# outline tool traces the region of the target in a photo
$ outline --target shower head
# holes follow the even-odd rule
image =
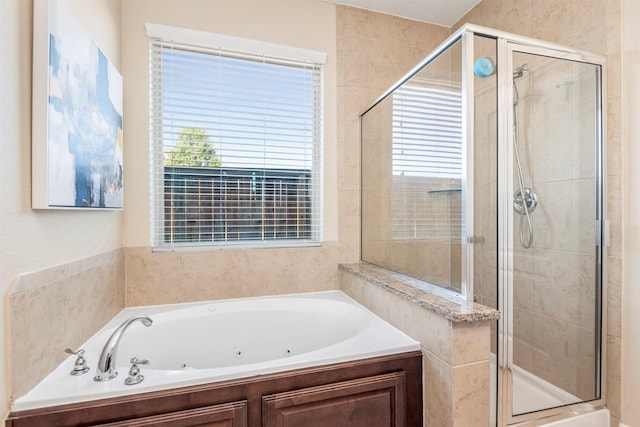
[[[521,65],[521,66],[514,70],[513,74],[513,78],[514,80],[519,78],[521,77],[528,72],[529,68],[528,64],[526,63],[525,63]]]

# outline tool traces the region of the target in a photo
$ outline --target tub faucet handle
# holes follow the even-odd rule
[[[136,357],[133,357],[130,361],[131,364],[136,365],[147,365],[150,363],[149,360],[145,359],[141,360]]]
[[[131,365],[128,376],[124,381],[125,385],[132,385],[140,383],[144,380],[144,376],[140,373],[140,369],[137,365],[148,365],[149,361],[146,359],[140,360],[136,357],[133,357],[130,361]]]
[[[80,375],[87,373],[90,369],[87,364],[86,358],[84,357],[84,353],[85,353],[84,349],[79,349],[75,351],[70,348],[66,348],[65,351],[66,353],[78,356],[74,364],[74,367],[70,374],[75,376]]]

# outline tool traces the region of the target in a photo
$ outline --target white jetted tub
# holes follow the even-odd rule
[[[11,407],[11,412],[199,384],[334,363],[419,350],[419,343],[387,323],[339,291],[328,291],[315,293],[128,308],[120,313],[82,346],[90,369],[86,375],[70,376],[76,357],[70,356],[40,383],[25,395],[15,400]],[[126,320],[136,315],[148,315],[154,322],[149,328],[138,322],[132,323],[123,334],[116,355],[118,377],[104,382],[94,382],[100,352],[113,331]],[[140,366],[145,381],[134,385],[124,385],[132,357],[149,360],[150,364]]]

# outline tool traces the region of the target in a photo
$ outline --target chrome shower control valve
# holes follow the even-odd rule
[[[516,212],[521,215],[525,215],[526,212],[531,213],[535,210],[538,204],[537,196],[533,190],[528,187],[524,187],[524,199],[521,192],[519,189],[514,194],[513,207]]]

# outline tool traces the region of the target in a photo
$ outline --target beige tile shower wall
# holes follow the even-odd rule
[[[483,0],[455,25],[453,30],[468,22],[570,46],[606,56],[607,60],[607,100],[607,202],[610,224],[611,244],[608,250],[607,268],[608,272],[607,283],[607,379],[607,403],[616,426],[620,415],[620,379],[621,319],[622,223],[622,175],[623,171],[621,125],[622,121],[621,72],[621,17],[620,2],[615,0],[558,1],[498,0]],[[534,318],[533,299],[523,298],[515,303],[522,308],[516,315],[514,321],[521,325],[522,337],[528,344],[521,347],[532,349],[515,356],[520,358],[519,363],[532,364],[534,333],[525,327],[540,318]],[[566,354],[571,354],[582,342],[581,333],[586,331],[575,324]],[[529,263],[521,259],[522,271],[516,272],[521,277],[533,272],[533,259]],[[524,295],[533,293],[533,281],[519,281],[526,288],[519,291]],[[538,337],[556,329],[559,325],[545,325],[534,335]],[[487,280],[493,280],[492,267],[484,264],[482,276]],[[575,180],[565,184],[578,188],[591,185],[588,181]],[[586,263],[586,259],[575,256],[569,262]],[[489,297],[483,282],[483,296],[486,304]],[[538,251],[533,257],[545,257],[544,251]],[[574,283],[559,292],[569,293]],[[583,360],[582,364],[591,364],[590,360]],[[558,339],[554,332],[549,338]],[[577,242],[578,247],[584,247],[581,242]],[[561,268],[554,263],[551,268]],[[576,304],[582,303],[571,299]],[[588,299],[581,302],[588,304]],[[560,256],[565,258],[571,255]]]
[[[527,231],[526,221],[517,214],[514,218],[515,315],[517,320],[514,343],[514,360],[519,366],[583,399],[592,399],[594,389],[593,376],[595,360],[594,306],[595,225],[593,214],[596,200],[594,155],[595,133],[595,94],[592,89],[594,74],[591,65],[571,65],[567,62],[517,55],[514,59],[517,63],[528,62],[531,71],[518,81],[520,100],[518,107],[520,120],[519,149],[525,183],[535,189],[538,195],[539,205],[533,216],[534,241],[531,249],[525,249],[518,243],[520,230]]]
[[[392,169],[392,101],[388,98],[369,111],[363,116],[361,129],[362,135],[362,144],[366,149],[362,150],[361,185],[361,219],[362,223],[361,234],[361,258],[382,266],[387,266],[391,255],[389,244],[392,236],[392,196],[393,192]]]
[[[625,144],[624,212],[625,224],[624,249],[624,258],[630,262],[624,262],[624,291],[622,324],[616,319],[609,319],[609,335],[619,337],[620,331],[624,329],[624,344],[622,348],[622,364],[623,378],[616,378],[618,387],[622,383],[622,403],[621,420],[630,427],[640,419],[640,406],[636,397],[640,395],[640,338],[640,312],[637,308],[640,301],[640,289],[637,285],[639,277],[640,264],[634,260],[640,259],[640,229],[639,225],[640,215],[638,203],[633,203],[640,191],[637,169],[640,160],[637,142],[640,138],[640,82],[638,78],[640,71],[640,3],[635,1],[623,1],[622,5],[623,25],[623,62],[624,122],[622,126]],[[610,295],[610,304],[620,308],[621,294]],[[620,352],[620,339],[610,340],[609,349]],[[621,281],[621,276],[613,277],[609,280]]]
[[[461,244],[447,240],[438,240],[418,239],[416,240],[389,240],[387,244],[389,251],[387,258],[376,264],[443,287],[460,289],[461,272]],[[365,261],[372,262],[365,258]]]
[[[9,295],[10,346],[11,352],[10,372],[12,376],[12,399],[21,396],[38,383],[69,355],[63,352],[65,348],[76,349],[124,307],[125,270],[124,251],[120,249],[54,267],[17,276]]]
[[[450,34],[446,28],[345,6],[338,6],[336,11],[338,94],[337,114],[338,126],[338,158],[342,159],[338,166],[338,179],[340,190],[338,194],[338,206],[348,206],[356,215],[350,218],[340,215],[340,221],[345,221],[345,226],[359,241],[360,157],[360,129],[359,114],[386,90],[403,76]]]
[[[497,159],[497,115],[496,111],[497,85],[494,77],[480,79],[474,78],[474,245],[473,250],[474,280],[474,300],[489,307],[497,309]],[[496,54],[496,45],[485,39],[475,39],[474,48],[479,56],[485,56],[495,60]],[[495,348],[497,344],[497,322],[491,322],[490,329],[491,349]]]
[[[415,66],[450,34],[446,28],[354,8],[338,6],[337,13],[338,93],[339,149],[347,159],[353,159],[357,163],[345,162],[345,169],[339,169],[339,183],[344,181],[355,191],[344,191],[339,194],[340,203],[351,204],[358,203],[360,178],[358,174],[360,153],[359,114],[386,90]],[[363,136],[364,144],[377,149],[368,150],[363,160],[362,192],[365,203],[362,208],[365,220],[379,225],[365,228],[367,234],[362,236],[364,257],[368,260],[390,268],[412,273],[419,277],[449,285],[452,281],[459,285],[459,260],[461,252],[459,246],[445,241],[396,241],[392,240],[391,171],[391,121],[384,119],[391,116],[391,101],[384,101],[366,120],[366,132]],[[429,77],[448,80],[451,67],[448,61],[441,61],[440,66],[431,68]],[[379,193],[387,194],[388,198],[380,198]],[[417,246],[425,251],[416,251]]]
[[[375,150],[367,145],[363,159],[363,213],[362,260],[441,286],[460,289],[461,279],[461,256],[460,219],[461,213],[460,193],[432,193],[432,190],[448,190],[452,187],[459,188],[459,183],[451,183],[449,179],[417,177],[393,176],[387,166],[391,164],[390,158],[385,166],[368,164],[380,158],[378,154],[381,150]],[[384,142],[387,146],[391,138],[383,136],[379,141],[369,134],[376,134],[375,122],[379,124],[377,108],[365,116],[363,123],[363,145],[369,144],[377,147]],[[372,112],[377,115],[369,117]],[[393,180],[393,186],[388,185]]]

